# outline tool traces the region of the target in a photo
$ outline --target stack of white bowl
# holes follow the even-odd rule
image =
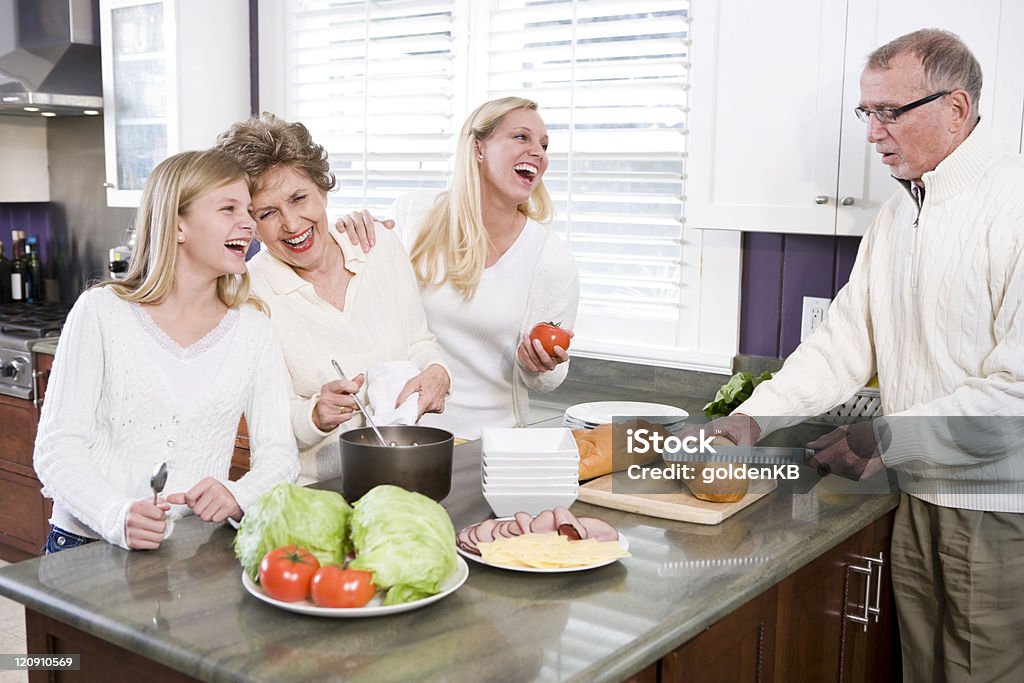
[[[637,402],[606,401],[577,404],[565,409],[563,417],[563,426],[570,429],[593,429],[603,424],[612,423],[614,418],[640,418],[655,424],[660,424],[673,433],[681,429],[688,418],[688,412],[678,407],[661,404]]]
[[[509,517],[519,511],[533,515],[560,506],[568,508],[577,498],[579,486],[578,477],[579,457],[578,448],[570,430],[557,428],[490,428],[482,430],[482,461],[481,474],[483,494],[497,517]]]

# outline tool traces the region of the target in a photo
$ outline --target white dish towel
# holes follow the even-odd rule
[[[414,425],[417,420],[419,393],[412,393],[398,408],[394,408],[396,400],[408,381],[421,373],[416,364],[411,361],[391,361],[378,364],[369,368],[367,372],[367,387],[366,394],[373,420],[378,426],[389,425]]]

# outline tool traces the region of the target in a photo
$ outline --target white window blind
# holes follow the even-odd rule
[[[383,216],[395,198],[415,188],[446,186],[453,130],[454,46],[453,3],[449,0],[399,0],[368,2],[361,0],[306,0],[288,3],[292,10],[287,18],[286,47],[292,66],[286,85],[287,108],[283,115],[290,120],[301,120],[311,131],[316,141],[327,148],[339,185],[329,204],[340,212],[365,207]]]
[[[689,3],[676,0],[497,0],[490,16],[488,96],[516,93],[539,101],[551,137],[550,166],[545,179],[558,208],[554,228],[570,241],[581,275],[581,313],[577,331],[587,347],[643,341],[644,345],[679,346],[687,287],[695,278],[684,278],[683,208]]]
[[[707,236],[685,227],[684,216],[690,29],[688,0],[294,0],[260,3],[261,106],[291,120],[302,120],[328,149],[340,188],[330,199],[331,210],[338,213],[364,207],[384,216],[395,198],[414,189],[447,187],[457,132],[470,111],[485,99],[516,94],[536,100],[550,133],[550,167],[544,179],[557,205],[553,228],[571,244],[581,275],[581,304],[573,349],[578,353],[716,370],[727,370],[736,346],[738,299],[739,239],[722,233]],[[718,328],[711,321],[723,306],[727,324]]]

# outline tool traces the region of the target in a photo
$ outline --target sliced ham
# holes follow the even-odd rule
[[[524,512],[517,512],[515,515],[515,519],[522,535],[529,532],[531,524],[534,518],[532,515]]]
[[[494,519],[487,519],[477,525],[475,532],[477,543],[484,543],[493,542],[494,538],[493,533],[497,523]]]
[[[536,533],[551,533],[556,531],[554,513],[549,510],[544,510],[534,518],[530,524],[529,532]]]
[[[564,507],[556,507],[553,512],[555,526],[559,534],[566,536],[573,540],[585,539],[588,535],[586,529],[579,522],[575,515]]]
[[[502,520],[497,523],[495,527],[494,534],[495,539],[499,538],[511,538],[513,534],[509,531],[509,527],[513,522],[513,520]]]
[[[613,541],[618,539],[618,533],[616,529],[609,524],[600,519],[587,517],[579,517],[578,521],[586,530],[589,538],[593,538],[599,541]]]

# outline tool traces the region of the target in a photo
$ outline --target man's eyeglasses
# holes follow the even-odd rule
[[[858,119],[866,123],[870,120],[870,115],[874,114],[876,118],[880,123],[889,124],[894,123],[900,116],[913,109],[921,106],[949,94],[952,91],[940,91],[900,107],[894,108],[874,110],[858,107],[854,109]]]

